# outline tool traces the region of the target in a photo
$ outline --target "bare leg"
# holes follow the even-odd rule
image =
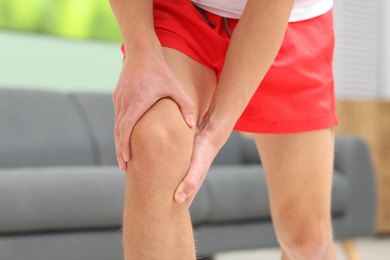
[[[255,140],[262,159],[266,174],[266,178],[270,199],[271,214],[278,239],[283,251],[282,259],[287,260],[335,260],[335,253],[331,220],[331,192],[333,165],[334,135],[331,129],[294,134],[276,135],[256,135]]]
[[[188,206],[176,204],[173,199],[175,190],[187,172],[191,156],[195,129],[190,129],[185,122],[176,103],[167,98],[159,101],[143,116],[134,128],[131,138],[132,159],[128,166],[126,177],[123,231],[124,254],[126,260],[169,260],[196,259],[194,239]],[[197,105],[198,116],[203,114],[207,108],[216,84],[215,74],[209,69],[197,63],[178,51],[164,48],[165,58],[179,81]]]

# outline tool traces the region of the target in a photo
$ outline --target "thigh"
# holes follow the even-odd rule
[[[314,219],[330,221],[331,191],[332,182],[334,147],[334,135],[332,129],[325,129],[316,131],[292,134],[261,134],[255,135],[256,144],[261,156],[262,161],[266,174],[267,187],[269,192],[271,212],[276,230],[288,228],[293,232],[294,228],[300,229]]]
[[[207,111],[217,83],[217,78],[215,73],[212,69],[201,64],[180,51],[167,47],[163,47],[164,58],[172,70],[178,81],[179,81],[186,92],[192,99],[195,102],[198,121],[202,118]]]

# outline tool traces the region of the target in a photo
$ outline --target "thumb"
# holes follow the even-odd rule
[[[182,182],[180,184],[176,190],[174,198],[177,203],[181,203],[185,202],[196,189],[198,185],[201,178],[201,171],[191,170],[194,169],[193,164],[192,164],[186,176]]]
[[[190,128],[194,127],[196,125],[195,114],[195,104],[194,102],[181,87],[172,95],[172,98],[178,105],[180,109],[182,115],[187,124]]]

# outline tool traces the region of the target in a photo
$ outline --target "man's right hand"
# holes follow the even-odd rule
[[[128,54],[123,63],[123,67],[115,90],[112,95],[115,112],[115,126],[114,133],[115,137],[116,155],[119,167],[124,172],[127,168],[127,162],[131,159],[130,142],[130,138],[133,128],[138,121],[159,99],[168,97],[175,101],[178,105],[185,121],[191,127],[195,126],[194,109],[194,104],[190,97],[186,94],[181,85],[175,78],[171,70],[164,60],[162,53],[159,55],[149,53],[147,54],[135,54],[130,57]]]

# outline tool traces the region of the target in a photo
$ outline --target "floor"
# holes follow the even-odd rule
[[[385,237],[363,238],[354,240],[357,251],[360,258],[359,260],[390,260],[390,236]],[[280,260],[281,253],[279,248],[269,248],[271,249],[253,250],[235,252],[221,253],[217,255],[216,260]],[[338,240],[336,243],[337,256],[337,260],[347,260],[347,259],[342,248],[341,244]]]

